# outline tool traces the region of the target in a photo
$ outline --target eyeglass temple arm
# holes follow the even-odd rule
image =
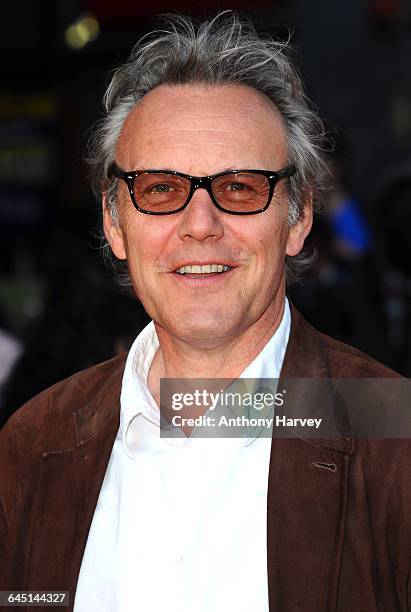
[[[277,174],[278,180],[280,180],[286,177],[290,177],[293,176],[296,171],[296,169],[295,165],[290,165],[288,166],[282,170],[278,171]]]
[[[129,172],[126,172],[121,169],[117,164],[117,163],[113,161],[110,165],[107,172],[107,178],[115,178],[113,177],[126,179],[130,174]]]

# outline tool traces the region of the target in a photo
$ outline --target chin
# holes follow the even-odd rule
[[[187,343],[200,349],[207,349],[216,347],[225,342],[234,335],[236,329],[232,324],[231,320],[229,328],[227,325],[223,326],[221,322],[225,320],[220,316],[212,318],[209,315],[205,321],[203,317],[191,317],[185,314],[179,322],[163,326],[169,334]],[[227,314],[224,319],[227,321]]]

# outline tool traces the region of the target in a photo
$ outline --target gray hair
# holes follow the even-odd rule
[[[175,15],[167,16],[165,29],[155,31],[143,37],[135,46],[128,60],[116,70],[104,97],[105,115],[96,126],[90,140],[88,161],[93,189],[96,196],[100,199],[102,188],[106,193],[108,208],[115,222],[118,222],[117,195],[118,179],[107,179],[107,173],[115,157],[116,144],[127,116],[144,95],[160,85],[199,84],[217,86],[242,84],[251,87],[267,96],[275,105],[281,114],[287,131],[289,163],[296,165],[297,171],[289,181],[289,206],[288,223],[293,226],[301,217],[307,198],[312,197],[315,211],[319,209],[328,169],[324,157],[324,124],[310,107],[299,75],[291,58],[292,53],[289,44],[258,34],[250,21],[230,11],[224,11],[211,20],[198,24],[189,18]],[[116,274],[120,284],[127,286],[131,285],[126,263],[115,258],[104,237],[102,246],[106,261]],[[286,257],[286,281],[296,280],[313,259],[302,253],[294,257]]]

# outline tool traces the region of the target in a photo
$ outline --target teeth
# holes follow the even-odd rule
[[[202,266],[196,265],[191,265],[183,266],[175,271],[180,274],[185,274],[189,273],[194,274],[202,274],[219,273],[226,272],[229,268],[229,266],[220,264],[210,264]]]

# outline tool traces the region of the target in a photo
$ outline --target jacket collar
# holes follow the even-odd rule
[[[309,418],[319,415],[314,412],[321,403],[332,396],[333,420],[333,430],[338,434],[329,438],[306,438],[300,435],[299,436],[320,448],[324,448],[350,454],[354,453],[354,441],[351,434],[351,428],[349,419],[344,403],[339,396],[332,379],[323,335],[313,328],[291,303],[291,325],[290,336],[279,380],[296,379],[292,384],[292,397],[287,398],[295,405],[303,407],[303,417]],[[307,401],[307,389],[310,393],[310,401]],[[306,379],[310,379],[309,385]],[[318,381],[317,386],[314,381]]]
[[[291,326],[289,340],[284,358],[280,376],[282,378],[325,378],[329,376],[329,370],[323,346],[321,340],[321,335],[308,323],[290,301],[291,319]]]
[[[122,379],[126,360],[126,354],[114,359],[112,367],[108,376],[104,377],[102,381],[98,384],[97,388],[93,388],[93,392],[89,398],[73,412],[73,418],[75,426],[76,436],[76,444],[79,445],[83,444],[95,436],[110,420],[115,422],[119,422],[119,416],[120,396]]]

